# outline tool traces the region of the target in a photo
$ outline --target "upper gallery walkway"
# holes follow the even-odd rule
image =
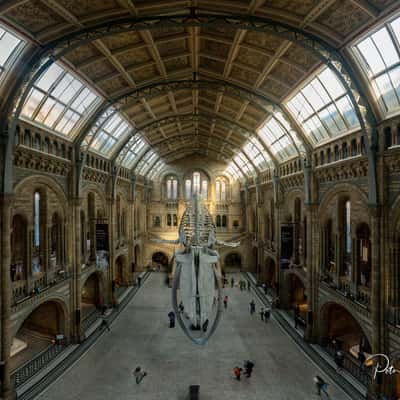
[[[308,359],[272,318],[268,323],[262,322],[258,313],[260,304],[253,292],[241,291],[236,287],[223,289],[229,297],[228,309],[224,311],[219,327],[206,346],[200,347],[190,342],[177,325],[174,329],[170,329],[167,315],[171,308],[171,290],[165,285],[165,274],[153,273],[136,296],[113,323],[110,332],[106,331],[87,353],[40,396],[39,400],[79,400],[117,400],[136,399],[140,400],[173,399],[183,400],[187,398],[189,385],[200,385],[200,399],[205,400],[239,399],[256,400],[286,400],[297,399],[306,400],[317,398],[313,385],[313,377],[317,374],[330,382],[323,372]],[[250,379],[243,377],[240,383],[233,378],[233,368],[237,365],[242,366],[245,359],[251,359],[256,364]],[[350,399],[341,389],[331,383],[328,391],[332,400]],[[148,373],[140,385],[136,384],[132,374],[133,369],[140,364]],[[249,313],[249,304],[252,299],[256,301],[257,311],[252,317]],[[242,275],[235,275],[236,282]]]

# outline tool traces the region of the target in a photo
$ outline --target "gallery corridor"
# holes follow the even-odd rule
[[[224,294],[229,295],[229,304],[214,335],[204,347],[196,346],[189,341],[179,327],[169,330],[167,313],[171,310],[171,290],[165,286],[165,274],[153,273],[130,303],[123,311],[111,327],[85,355],[40,396],[39,400],[126,400],[130,399],[151,400],[161,399],[180,400],[187,399],[189,385],[200,384],[200,399],[205,400],[246,400],[289,400],[294,399],[307,400],[315,398],[312,380],[315,373],[325,377],[322,371],[309,361],[273,320],[266,324],[260,320],[258,302],[256,315],[249,316],[249,301],[257,299],[252,292],[240,291],[237,287],[224,289]],[[251,359],[256,363],[251,379],[244,378],[239,382],[234,379],[232,370],[237,365],[242,366],[245,359]],[[140,364],[148,373],[140,385],[136,384],[132,374],[133,369]],[[333,400],[349,399],[340,389],[330,383],[329,392]]]

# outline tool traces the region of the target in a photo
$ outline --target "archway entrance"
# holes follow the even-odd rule
[[[88,278],[82,288],[81,295],[81,312],[83,320],[93,313],[100,304],[105,301],[101,298],[100,283],[100,279],[97,273],[92,273]]]
[[[134,248],[134,264],[132,272],[136,272],[140,270],[140,249],[139,245],[136,245]]]
[[[242,263],[241,256],[239,253],[230,253],[225,257],[224,264],[224,271],[227,272],[236,272],[240,271],[242,267]]]
[[[260,276],[261,283],[266,283],[268,287],[273,288],[277,287],[276,286],[276,266],[275,262],[272,258],[268,257],[265,262],[265,266],[262,270],[261,277]]]
[[[355,318],[341,305],[334,303],[326,304],[321,311],[321,321],[320,325],[321,335],[321,342],[326,344],[331,348],[340,349],[357,359],[360,352],[368,354],[371,350],[370,345],[361,327]]]
[[[168,257],[165,253],[161,252],[155,252],[152,256],[152,266],[153,270],[164,271],[166,272],[168,269]]]
[[[288,276],[288,280],[289,300],[290,307],[296,310],[297,309],[301,318],[305,323],[306,319],[308,307],[307,304],[307,296],[305,286],[300,278],[296,275],[292,273]]]
[[[122,286],[123,285],[125,281],[124,279],[124,275],[126,260],[124,256],[120,256],[116,259],[115,264],[115,277],[114,277],[116,285],[118,286]]]
[[[66,315],[61,305],[56,301],[47,301],[38,306],[25,320],[18,331],[13,340],[11,348],[11,368],[14,370],[33,358],[38,354],[54,343],[57,335],[66,335]]]

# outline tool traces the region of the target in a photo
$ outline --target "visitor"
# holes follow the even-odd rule
[[[235,284],[234,279],[232,276],[231,281],[231,288],[235,287],[234,286],[234,282]]]
[[[224,298],[223,302],[224,304],[224,308],[227,309],[228,300],[228,296],[226,295]]]
[[[169,328],[174,328],[175,326],[175,313],[172,311],[171,310],[168,314],[169,320]]]
[[[313,378],[317,393],[318,397],[319,395],[320,397],[322,392],[326,394],[328,396],[327,390],[328,384],[319,376],[317,375]]]
[[[344,360],[344,353],[340,350],[339,350],[335,353],[334,360],[337,367],[337,372],[340,373],[343,368]]]
[[[142,276],[141,278],[140,274],[137,278],[137,281],[138,287],[141,287]]]
[[[252,372],[254,365],[253,361],[247,360],[244,365],[245,370],[245,374],[248,378],[251,377]]]
[[[135,376],[136,384],[139,384],[142,380],[147,374],[147,372],[143,371],[140,366],[136,367],[133,373],[134,378]]]
[[[266,323],[269,321],[271,312],[270,308],[266,308],[264,315],[264,319]]]
[[[262,306],[259,313],[260,313],[261,320],[264,321],[264,312],[265,312],[263,307]]]
[[[104,328],[108,330],[110,333],[110,327],[108,322],[106,318],[104,317],[103,316],[102,321],[100,325],[100,329]]]
[[[294,319],[294,325],[295,323],[294,328],[296,329],[298,328],[299,320],[299,316],[295,314]]]
[[[254,300],[252,300],[249,305],[250,307],[250,313],[252,316],[255,312],[255,304]]]
[[[234,374],[237,380],[240,381],[241,374],[242,370],[242,368],[241,368],[237,366],[236,366],[233,371],[234,371]]]
[[[251,287],[250,281],[248,279],[247,284],[247,290],[250,291]]]
[[[119,309],[119,303],[115,296],[113,296],[112,301],[112,307],[117,310]]]

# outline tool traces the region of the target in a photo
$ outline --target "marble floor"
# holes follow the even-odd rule
[[[223,293],[229,296],[228,310],[224,311],[219,327],[206,346],[200,347],[191,343],[177,325],[170,330],[167,315],[171,308],[171,289],[165,286],[165,276],[161,273],[153,273],[138,293],[111,326],[111,332],[106,332],[86,354],[43,393],[37,398],[41,400],[126,400],[130,399],[145,400],[188,400],[188,386],[200,384],[200,400],[309,400],[319,398],[315,395],[312,379],[316,373],[330,381],[298,348],[273,320],[266,324],[261,321],[258,312],[250,317],[248,304],[254,297],[258,311],[260,306],[252,292],[242,292],[237,288],[226,288]],[[242,365],[245,359],[251,359],[255,364],[252,378],[244,378],[239,382],[234,379],[232,370],[237,365]],[[350,398],[338,387],[330,383],[328,391],[332,400],[346,400]],[[149,373],[138,386],[132,375],[133,369],[140,364]]]

